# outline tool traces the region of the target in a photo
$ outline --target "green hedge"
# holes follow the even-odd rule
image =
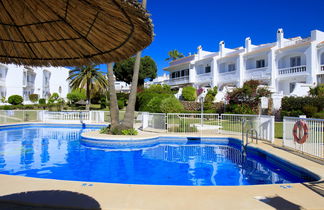
[[[324,96],[319,96],[321,97],[284,97],[282,100],[281,115],[284,116],[292,116],[307,115],[307,117],[312,117],[321,116],[321,114],[320,113],[324,111]]]

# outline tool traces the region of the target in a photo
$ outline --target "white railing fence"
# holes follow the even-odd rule
[[[14,123],[21,122],[50,122],[57,123],[61,122],[72,123],[110,123],[110,111],[86,111],[82,110],[62,111],[33,110],[0,110],[0,124]],[[141,116],[141,112],[135,112],[134,119],[134,123],[140,123],[142,118]],[[120,111],[119,116],[120,120],[124,120],[125,111]]]
[[[324,120],[318,119],[299,118],[295,117],[284,117],[283,124],[283,143],[285,147],[288,147],[299,151],[305,153],[321,158],[324,158]],[[296,122],[299,122],[297,121],[301,121],[305,122],[308,128],[308,137],[305,143],[301,144],[297,143],[294,139],[293,133],[293,129]],[[297,133],[299,134],[299,130]]]
[[[211,134],[215,134],[219,133],[219,115],[217,114],[205,114],[187,113],[189,114],[183,113],[168,113],[166,117],[167,119],[167,132],[172,133],[186,133],[207,134],[205,135]]]
[[[220,133],[225,134],[241,135],[243,130],[242,129],[242,125],[243,121],[247,122],[245,124],[244,133],[248,130],[253,129],[257,131],[258,137],[259,139],[266,140],[272,142],[274,141],[274,128],[275,124],[274,123],[275,121],[274,116],[262,115],[250,115],[230,114],[221,114],[220,119]]]

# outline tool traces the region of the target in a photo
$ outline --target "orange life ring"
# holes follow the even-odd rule
[[[305,143],[308,138],[308,127],[306,123],[307,122],[305,122],[301,120],[297,121],[294,125],[293,130],[294,141],[300,144],[301,144]],[[298,136],[297,135],[297,130],[303,129],[304,133],[303,131],[304,135],[302,137]]]

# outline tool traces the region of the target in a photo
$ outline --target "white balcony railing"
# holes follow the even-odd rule
[[[212,80],[212,78],[211,73],[204,73],[202,74],[197,74],[196,81],[196,82],[201,83],[211,82]]]
[[[287,68],[283,68],[279,69],[279,75],[293,74],[302,72],[306,72],[306,65],[302,65],[302,66],[291,67]]]
[[[246,69],[247,74],[248,72],[257,71],[266,71],[268,69],[267,65],[266,67],[256,68],[250,69]]]
[[[264,79],[269,80],[271,77],[271,72],[269,68],[267,67],[261,67],[263,68],[260,68],[246,69],[247,70],[243,73],[245,74],[244,78],[247,80],[254,79],[260,80],[258,79]]]
[[[172,78],[166,81],[166,84],[171,85],[176,85],[189,83],[189,76],[183,76],[185,77]]]

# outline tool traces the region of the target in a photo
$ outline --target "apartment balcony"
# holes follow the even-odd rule
[[[224,84],[225,83],[234,83],[238,81],[239,80],[237,75],[236,77],[236,71],[228,71],[230,72],[226,71],[228,72],[220,72],[218,76],[219,77],[219,81]]]
[[[271,72],[268,67],[263,67],[261,68],[247,69],[244,74],[245,80],[249,80],[254,79],[254,80],[263,79],[271,79]]]
[[[300,66],[290,67],[286,68],[282,68],[278,70],[279,74],[279,76],[290,76],[301,75],[305,75],[307,70],[306,67],[306,65],[302,65]]]
[[[197,74],[195,81],[197,83],[210,83],[212,81],[212,77],[211,73],[206,73],[202,74]]]
[[[189,76],[183,76],[185,77],[172,78],[168,80],[166,80],[166,84],[171,85],[169,86],[173,86],[187,84],[189,83]]]

